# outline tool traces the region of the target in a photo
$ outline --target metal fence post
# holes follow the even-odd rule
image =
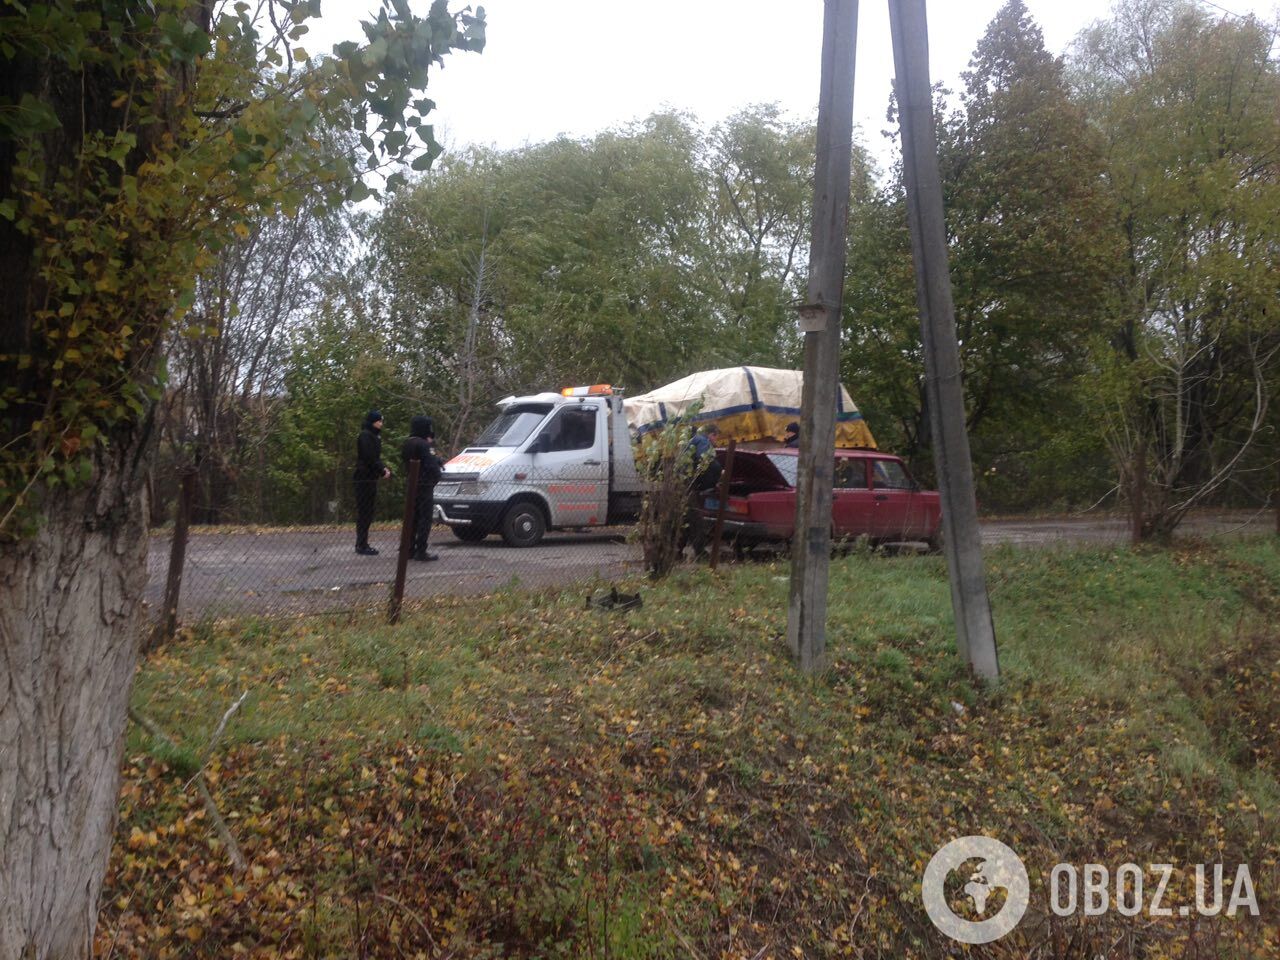
[[[415,519],[416,499],[421,461],[415,459],[408,462],[405,502],[395,580],[388,615],[388,622],[393,625],[400,621],[408,561],[411,552]],[[424,522],[431,523],[431,518],[427,517]]]
[[[726,507],[736,447],[736,439],[731,439],[726,450],[724,469],[720,481],[718,491],[718,504],[711,546],[710,567],[713,571],[717,568],[722,538]]]
[[[182,472],[175,512],[175,518],[165,592],[163,615],[144,646],[144,653],[149,652],[175,636],[178,623],[178,613],[185,562],[185,556],[189,535],[189,525],[197,488],[198,474],[196,467],[188,467]]]
[[[1145,503],[1146,493],[1146,442],[1145,435],[1141,435],[1135,451],[1132,472],[1130,497],[1131,521],[1131,539],[1134,544],[1140,544],[1144,538]]]

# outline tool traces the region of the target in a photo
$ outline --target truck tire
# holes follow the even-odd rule
[[[450,526],[451,531],[456,538],[467,543],[476,543],[485,539],[491,531],[483,527],[472,524],[467,525]]]
[[[927,553],[932,555],[941,553],[943,548],[944,542],[941,524],[940,523],[933,535],[925,541]]]
[[[546,523],[542,511],[536,504],[525,501],[512,505],[503,516],[501,528],[502,537],[506,544],[513,547],[531,547],[536,545],[542,540],[546,530]]]

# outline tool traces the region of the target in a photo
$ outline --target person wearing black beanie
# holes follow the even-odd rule
[[[367,413],[356,443],[357,453],[354,477],[357,534],[356,553],[363,555],[376,555],[379,551],[368,544],[368,534],[375,512],[377,481],[391,477],[391,471],[381,461],[381,433],[383,418],[380,411],[373,409]]]
[[[434,449],[434,431],[432,418],[424,415],[412,417],[410,436],[402,445],[401,458],[408,471],[411,461],[420,461],[419,475],[414,510],[411,559],[418,561],[432,561],[438,559],[437,555],[428,553],[427,549],[434,509],[434,490],[442,474],[443,462]]]

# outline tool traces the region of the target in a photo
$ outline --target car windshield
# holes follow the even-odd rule
[[[522,444],[552,408],[550,404],[523,404],[508,406],[483,432],[472,445],[480,447],[513,447]]]
[[[767,456],[790,486],[795,487],[797,483],[798,469],[798,456],[790,454],[776,453],[771,453]]]

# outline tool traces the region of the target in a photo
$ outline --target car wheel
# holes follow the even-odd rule
[[[485,539],[488,535],[490,531],[480,526],[471,524],[469,525],[460,525],[450,527],[451,531],[456,538],[467,543],[476,543]]]
[[[943,545],[943,534],[941,525],[940,524],[931,538],[926,539],[925,543],[929,554],[936,554],[941,553]]]
[[[531,547],[537,545],[542,539],[546,530],[546,524],[542,512],[537,505],[527,502],[522,502],[514,505],[507,510],[502,521],[502,537],[507,545],[515,547]]]

